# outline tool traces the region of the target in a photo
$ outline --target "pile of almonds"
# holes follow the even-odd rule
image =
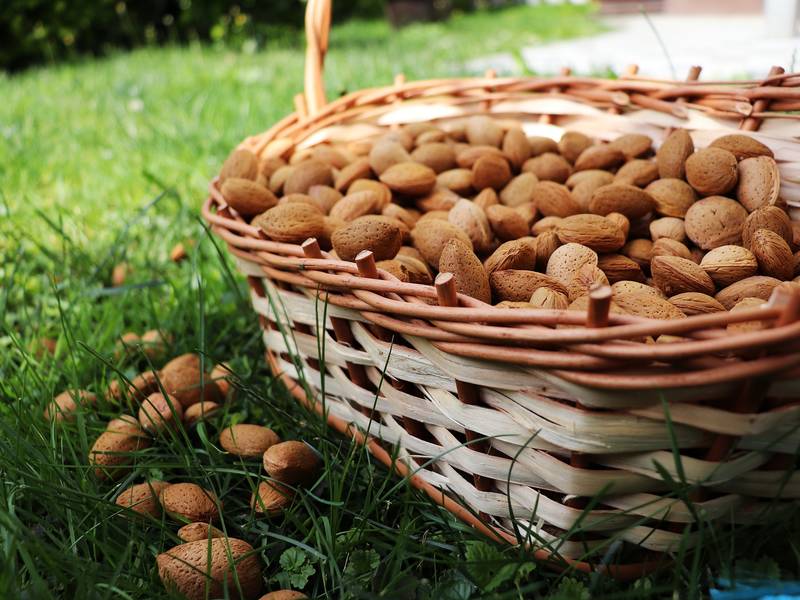
[[[339,144],[321,144],[284,158],[259,159],[246,149],[237,149],[226,161],[218,179],[226,204],[274,241],[299,244],[312,237],[342,260],[352,261],[362,250],[371,250],[379,268],[406,282],[430,284],[437,272],[453,272],[458,291],[486,303],[502,306],[586,310],[589,289],[598,284],[610,284],[614,293],[612,311],[663,319],[756,306],[767,300],[775,286],[797,278],[800,271],[800,227],[790,219],[780,193],[780,176],[771,149],[745,134],[724,135],[698,151],[686,130],[673,130],[655,152],[651,137],[627,133],[607,144],[570,130],[557,142],[545,137],[527,137],[518,123],[477,116],[441,128],[429,123],[407,125],[370,140]],[[764,325],[756,321],[732,327],[756,329]]]

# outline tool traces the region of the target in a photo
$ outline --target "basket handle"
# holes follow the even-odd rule
[[[316,114],[325,106],[326,102],[323,78],[324,57],[327,52],[331,21],[331,0],[308,0],[305,16],[306,48],[304,75],[305,107],[309,116]]]

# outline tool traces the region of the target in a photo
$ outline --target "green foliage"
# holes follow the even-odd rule
[[[555,592],[548,596],[548,600],[591,600],[592,596],[584,583],[576,579],[567,577],[563,579],[559,584]]]
[[[302,550],[298,548],[290,548],[282,553],[279,561],[280,565],[283,570],[275,578],[280,585],[285,588],[303,589],[307,585],[310,578],[315,574],[316,570],[312,563],[312,559]]]

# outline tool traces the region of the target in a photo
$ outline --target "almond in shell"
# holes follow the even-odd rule
[[[251,497],[251,508],[257,513],[272,516],[279,516],[292,502],[296,493],[292,489],[275,481],[265,480],[260,482],[258,487]]]
[[[220,411],[221,407],[218,403],[211,401],[202,401],[188,407],[188,408],[184,410],[183,419],[184,423],[188,426],[192,426],[211,417]]]
[[[587,264],[597,267],[598,261],[598,257],[595,251],[583,245],[575,243],[568,243],[557,248],[549,258],[547,265],[546,274],[565,285],[569,283],[580,268]]]
[[[720,196],[712,196],[693,203],[686,213],[685,220],[686,233],[689,239],[703,250],[708,250],[725,245],[738,243],[741,238],[743,226],[748,214],[742,205],[728,198]]]
[[[723,288],[743,279],[755,275],[758,269],[758,263],[756,257],[747,249],[737,245],[725,245],[710,250],[701,260],[700,265],[709,275],[718,287]]]
[[[410,234],[413,246],[419,251],[431,267],[438,268],[441,253],[446,243],[451,239],[458,239],[471,247],[472,243],[469,237],[463,230],[449,222],[437,219],[425,220],[420,219]]]
[[[617,167],[625,162],[625,155],[617,148],[613,147],[608,144],[602,144],[589,147],[582,152],[575,162],[575,170],[579,171],[591,169],[611,169]]]
[[[684,179],[685,175],[685,162],[694,151],[694,145],[692,140],[687,131],[683,129],[676,129],[666,138],[659,148],[656,154],[656,161],[660,177],[663,178],[669,178]]]
[[[592,139],[584,134],[576,131],[567,131],[562,136],[558,144],[559,153],[570,162],[574,163],[583,152],[593,144]]]
[[[773,231],[779,235],[790,245],[794,245],[794,233],[792,223],[787,213],[782,209],[776,206],[763,206],[752,211],[745,220],[742,232],[742,242],[745,247],[750,247],[753,233],[759,229],[765,229]]]
[[[438,189],[443,189],[448,190],[456,195],[461,194],[469,194],[473,187],[473,174],[471,170],[462,168],[455,168],[439,173],[436,179],[436,185]]]
[[[503,153],[517,170],[521,169],[522,165],[529,159],[532,153],[532,148],[527,138],[521,128],[517,127],[511,127],[505,134],[503,140],[502,149]]]
[[[421,164],[413,162],[403,162],[391,166],[380,175],[380,180],[392,190],[398,193],[411,196],[423,196],[431,191],[436,184],[436,174],[431,168]]]
[[[79,407],[91,407],[97,400],[96,395],[85,390],[68,390],[58,394],[48,406],[44,409],[44,418],[47,420],[54,420],[58,422],[66,421],[71,422],[75,420]]]
[[[472,185],[477,190],[488,188],[500,190],[508,183],[512,176],[508,162],[504,157],[500,157],[493,155],[487,155],[477,160],[472,167]]]
[[[158,517],[161,513],[161,506],[158,500],[158,497],[162,490],[171,485],[161,480],[152,480],[146,482],[130,486],[123,490],[116,499],[115,502],[118,506],[130,509],[142,515],[148,515],[154,517]]]
[[[725,311],[725,307],[714,298],[706,294],[695,292],[685,292],[673,296],[669,298],[669,302],[675,306],[687,316],[691,316]]]
[[[690,185],[681,179],[670,178],[655,180],[645,188],[645,191],[650,194],[654,201],[654,210],[658,213],[664,216],[671,217],[683,218],[691,205],[697,200],[696,193]]]
[[[220,432],[219,442],[223,449],[229,453],[244,458],[259,458],[272,446],[280,442],[278,435],[270,429],[261,425],[243,423],[228,427]]]
[[[742,160],[738,165],[738,185],[736,191],[736,196],[740,203],[750,212],[762,207],[776,205],[781,201],[779,196],[780,190],[780,174],[775,160],[768,156],[758,156]]]
[[[572,278],[567,284],[568,295],[571,302],[579,297],[588,294],[595,286],[602,285],[608,285],[609,282],[604,272],[597,267],[591,264],[585,264],[576,271]]]
[[[522,173],[514,178],[504,187],[499,196],[502,204],[511,207],[515,207],[534,201],[534,190],[539,179],[532,173]]]
[[[228,177],[222,185],[221,191],[226,203],[244,217],[250,217],[261,213],[275,206],[278,201],[275,195],[266,187],[252,180],[243,178]]]
[[[175,520],[186,522],[195,522],[199,521],[208,522],[218,519],[220,502],[214,493],[193,483],[177,483],[164,488],[159,495],[159,500],[166,513]]]
[[[482,254],[487,253],[491,248],[493,241],[493,233],[489,221],[485,212],[471,201],[461,198],[449,212],[448,217],[448,221],[461,229],[467,234],[471,241],[475,252]],[[469,252],[472,253],[471,247]]]
[[[767,229],[758,229],[751,235],[750,249],[757,260],[761,273],[785,281],[793,278],[794,260],[791,249],[787,243],[779,234]]]
[[[620,308],[624,312],[635,316],[665,320],[686,318],[686,315],[664,298],[655,294],[644,292],[621,292],[614,295],[613,300]]]
[[[541,181],[533,186],[532,194],[534,203],[541,214],[545,216],[550,216],[565,217],[581,213],[581,208],[571,194],[566,186],[552,181]]]
[[[306,193],[311,186],[316,185],[334,185],[333,176],[330,166],[318,160],[313,159],[309,159],[294,166],[283,187],[284,194],[299,193]]]
[[[614,178],[614,182],[640,187],[644,187],[659,178],[656,164],[653,161],[641,159],[634,159],[624,164],[617,172]]]
[[[219,177],[220,182],[224,183],[228,178],[242,178],[251,180],[255,180],[258,174],[259,167],[258,160],[255,154],[246,149],[235,149],[228,157],[223,164]]]
[[[620,249],[625,243],[625,236],[616,224],[602,216],[591,214],[578,214],[563,218],[555,229],[557,236],[562,244],[576,243],[587,247],[597,252],[613,252]]]
[[[411,154],[411,159],[416,162],[420,163],[429,167],[437,174],[456,167],[456,155],[451,145],[444,143],[429,143],[417,147]]]
[[[540,287],[534,291],[529,302],[532,308],[564,310],[569,306],[569,300],[567,296],[549,287]]]
[[[486,303],[491,303],[491,292],[488,275],[480,261],[469,246],[456,239],[451,239],[445,245],[440,256],[439,273],[448,272],[454,274],[457,291]]]
[[[478,115],[469,118],[466,123],[465,129],[468,142],[474,145],[485,145],[499,147],[503,141],[504,133],[502,127],[494,120],[489,117],[482,115]]]
[[[654,284],[668,296],[674,295],[686,292],[698,292],[710,295],[715,292],[714,283],[708,274],[698,265],[690,260],[674,256],[658,256],[652,259],[651,268]]]
[[[507,301],[518,302],[528,302],[535,290],[541,287],[547,287],[568,296],[567,288],[553,277],[532,271],[524,270],[504,270],[493,272],[490,276],[490,283],[495,302]]]
[[[726,150],[719,148],[708,147],[697,151],[686,160],[685,166],[687,182],[699,193],[704,196],[724,195],[736,186],[738,179],[737,161],[735,156]]]
[[[589,209],[592,213],[604,216],[612,212],[617,212],[632,220],[642,218],[653,210],[655,203],[649,193],[635,186],[615,183],[610,185],[602,186],[595,190],[589,203]]]
[[[536,176],[538,180],[551,181],[558,183],[564,183],[572,173],[572,167],[568,161],[558,154],[550,152],[546,152],[526,161],[522,167],[522,171],[531,173]]]
[[[502,241],[514,240],[528,235],[529,229],[527,220],[514,209],[500,204],[496,204],[488,207],[484,210],[492,231],[497,238]]]
[[[288,485],[307,485],[312,483],[317,477],[322,461],[311,447],[301,441],[285,441],[272,446],[263,454],[263,465],[266,471],[273,479]]]
[[[668,238],[682,242],[686,239],[685,230],[685,225],[683,220],[675,217],[664,217],[651,221],[649,227],[652,240],[656,241],[661,238]]]
[[[377,261],[394,258],[403,242],[403,234],[400,226],[390,218],[378,215],[367,215],[357,219],[348,225],[335,230],[331,237],[331,241],[334,249],[342,260],[353,261],[362,250],[370,250]]]
[[[602,270],[611,284],[621,281],[629,280],[634,281],[644,281],[644,275],[638,263],[631,259],[621,254],[604,254],[599,256],[598,261],[598,268]]]
[[[197,522],[182,526],[177,532],[177,536],[184,542],[191,542],[216,538],[222,538],[226,536],[223,532],[209,523]]]
[[[729,134],[716,139],[709,145],[712,147],[721,148],[730,152],[735,156],[738,161],[758,156],[767,156],[774,159],[773,151],[767,146],[756,139],[750,136],[742,134]]]
[[[523,270],[534,270],[536,265],[538,244],[535,238],[525,237],[515,240],[511,240],[500,245],[490,257],[485,260],[484,267],[486,272],[490,274],[496,271],[512,269]]]
[[[620,150],[628,161],[643,156],[648,155],[652,149],[652,140],[648,135],[632,133],[634,134],[625,134],[615,139],[608,144],[612,148]]]
[[[406,148],[401,144],[396,141],[389,139],[383,139],[378,141],[373,145],[368,158],[368,163],[373,172],[380,176],[391,167],[397,164],[408,162],[412,159]],[[337,186],[338,190],[344,188]]]
[[[767,319],[755,319],[749,321],[729,323],[726,328],[729,333],[744,333],[763,330],[771,328],[771,321]],[[766,301],[760,298],[752,297],[747,297],[739,301],[730,310],[731,314],[760,308],[766,304]]]
[[[340,199],[329,211],[329,217],[346,222],[350,222],[362,216],[370,214],[375,214],[380,211],[380,198],[375,192],[366,190],[349,194]]]
[[[133,432],[126,430],[113,429],[104,431],[94,443],[89,453],[89,463],[95,467],[95,474],[99,479],[117,478],[124,474],[130,464],[134,461],[136,452],[149,446],[150,442],[148,438],[144,437],[140,430]]]
[[[736,282],[726,287],[718,292],[715,297],[728,311],[744,298],[751,297],[759,298],[763,300],[768,300],[772,292],[776,286],[780,285],[781,281],[773,277],[757,275],[755,275]]]
[[[326,232],[324,217],[317,209],[302,203],[290,203],[276,206],[259,215],[251,223],[262,230],[268,238],[280,242],[299,244],[309,238],[323,239]]]

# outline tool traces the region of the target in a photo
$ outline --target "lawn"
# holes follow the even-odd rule
[[[248,54],[215,47],[155,48],[0,77],[0,374],[0,598],[166,598],[155,568],[155,555],[178,542],[170,521],[143,523],[121,517],[113,501],[123,485],[146,478],[195,481],[224,497],[227,530],[256,543],[269,587],[302,587],[312,598],[597,598],[698,597],[711,576],[731,567],[738,558],[760,558],[785,523],[763,530],[742,550],[739,539],[711,539],[691,562],[625,587],[605,579],[554,573],[533,563],[521,549],[495,547],[371,461],[366,453],[323,427],[289,399],[263,366],[262,343],[242,279],[230,274],[231,262],[197,217],[206,186],[231,148],[244,136],[263,130],[291,109],[293,95],[301,89],[303,50],[299,45],[283,45]],[[43,407],[64,388],[84,388],[101,394],[118,372],[131,378],[148,365],[143,356],[115,358],[115,347],[122,333],[156,328],[171,335],[170,355],[199,351],[209,365],[226,359],[236,373],[237,399],[218,417],[187,435],[161,441],[146,452],[132,475],[115,485],[96,480],[85,459],[93,441],[122,407],[101,399],[96,413],[83,415],[73,424],[53,427],[42,418]],[[458,16],[445,23],[414,26],[394,33],[382,22],[353,22],[334,28],[326,72],[330,95],[388,82],[401,70],[411,79],[464,73],[466,60],[538,42],[597,30],[586,9],[544,6]],[[246,503],[260,467],[232,461],[215,445],[217,430],[233,422],[259,422],[273,427],[282,437],[307,439],[327,458],[320,485],[302,496],[282,519],[254,519]],[[123,261],[130,266],[124,286],[111,287],[111,269]],[[187,243],[189,259],[177,265],[169,260],[169,251],[177,241]],[[798,569],[789,549],[772,546],[785,572]],[[54,357],[40,351],[38,339],[58,340]],[[756,568],[778,570],[777,562],[766,557]]]

